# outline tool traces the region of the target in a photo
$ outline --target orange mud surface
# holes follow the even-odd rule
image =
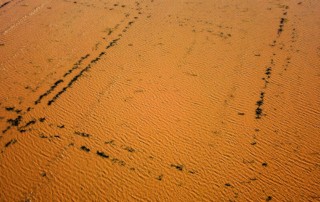
[[[249,0],[245,1],[209,0],[54,0],[0,0],[0,201],[272,201],[320,201],[320,1],[316,0]]]

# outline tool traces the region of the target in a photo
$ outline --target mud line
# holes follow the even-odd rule
[[[60,84],[64,82],[63,78],[66,78],[69,75],[79,68],[83,63],[90,55],[91,54],[85,54],[87,55],[81,57],[73,66],[73,67],[66,72],[62,77],[62,78],[58,79],[46,92],[39,96],[39,97],[34,103],[35,106],[39,104],[42,100],[44,98],[51,94]],[[71,79],[67,85],[68,86],[63,87],[57,94],[47,102],[48,107],[49,106],[54,102],[70,87],[86,72],[91,68],[93,64],[97,63],[106,52],[102,51],[97,57],[90,61],[90,63],[75,76]],[[14,127],[18,127],[17,128],[20,133],[26,132],[26,126],[20,127],[19,126],[23,119],[23,116],[19,115],[16,119],[10,119],[6,121],[11,125],[7,126],[3,131],[2,129],[2,134],[5,134],[6,132]],[[108,49],[116,45],[116,42],[123,36],[120,33],[118,38],[112,40],[104,49]],[[128,22],[128,24],[125,28],[126,31],[122,31],[121,33],[126,32],[133,24],[137,18],[138,17],[134,17],[134,20]],[[22,113],[24,115],[33,110],[34,108],[30,106],[28,107],[27,107],[26,111]],[[108,37],[114,31],[118,29],[121,23],[118,23],[115,27],[113,31],[111,32],[108,33]],[[125,20],[121,20],[122,23]],[[125,16],[128,17],[128,15]]]
[[[54,83],[55,84],[51,86],[50,89],[43,94],[41,95],[40,96],[34,103],[36,105],[40,103],[42,99],[50,94],[59,84],[63,82],[63,81],[64,80],[60,79]]]
[[[138,163],[134,163],[132,164],[127,162],[107,153],[102,150],[99,150],[90,148],[83,144],[77,146],[77,150],[78,149],[84,152],[84,155],[90,155],[91,151],[93,151],[91,155],[95,155],[105,160],[109,160],[112,165],[117,165],[125,168],[139,173],[143,175],[149,172],[148,171],[148,170],[140,168],[140,164]],[[141,153],[137,150],[136,149],[126,145],[119,145],[115,144],[115,141],[113,140],[106,141],[93,135],[82,132],[75,131],[77,132],[74,133],[78,136],[82,136],[78,138],[89,138],[97,142],[97,144],[103,145],[108,146],[106,145],[111,145],[112,147],[111,148],[113,148],[122,149],[123,152],[129,152],[131,156],[132,155],[142,155],[141,159],[142,158],[151,160],[155,158],[151,154]],[[165,168],[173,170],[171,171],[174,172],[179,172],[191,175],[193,175],[197,173],[197,171],[191,168],[186,168],[188,167],[183,164],[179,163],[170,163],[166,162],[166,163],[163,162]],[[163,179],[164,175],[161,173],[157,175],[153,175],[151,178],[161,181]],[[109,146],[108,149],[112,154],[112,150]],[[139,152],[136,154],[134,153]],[[83,134],[85,135],[80,135]]]
[[[34,103],[36,105],[40,103],[43,98],[47,96],[53,91],[54,91],[54,89],[61,83],[65,81],[62,79],[57,80],[52,86],[51,86],[49,90],[48,90],[44,93],[41,95],[40,96]],[[75,70],[79,68],[79,67],[85,59],[86,59],[91,55],[89,54],[86,55],[82,57],[74,64],[72,68],[67,71],[63,76],[64,77],[68,76],[70,74]]]
[[[256,103],[257,107],[255,111],[255,119],[261,119],[263,115],[264,116],[267,115],[263,113],[263,105],[265,101],[266,91],[267,88],[272,75],[272,71],[276,66],[275,62],[276,54],[277,56],[276,51],[282,51],[284,47],[279,43],[278,42],[280,39],[281,34],[283,33],[285,24],[286,24],[287,20],[286,15],[287,17],[289,7],[287,6],[283,6],[283,13],[280,19],[279,26],[276,38],[270,45],[272,49],[276,48],[279,50],[274,51],[271,57],[270,62],[270,63],[265,69],[264,77],[262,78],[264,81],[264,87],[261,89],[260,94],[260,98]],[[286,57],[285,62],[285,64],[281,66],[285,69],[284,70],[285,72],[290,62],[291,57]],[[254,140],[250,143],[253,147],[257,144],[256,140],[256,136],[254,134],[253,139]],[[269,195],[268,195],[265,199],[267,201],[271,201],[273,196]],[[262,161],[261,166],[265,167],[269,166],[267,162],[263,162]],[[256,128],[254,133],[258,133],[261,129]],[[293,41],[295,37],[292,37],[291,43],[295,42]],[[292,30],[295,31],[295,29]]]
[[[76,69],[79,68],[79,67],[85,59],[89,57],[90,55],[91,54],[86,54],[86,55],[80,58],[81,59],[77,61],[74,65],[68,72],[63,75],[63,77],[65,77],[70,74]]]
[[[72,79],[69,83],[50,100],[48,101],[47,105],[49,106],[54,102],[74,84],[83,74],[91,69],[93,64],[96,64],[102,57],[107,52],[102,51],[99,55],[99,56],[92,60],[90,62],[87,66],[83,69],[74,77]],[[117,40],[119,40],[120,39],[116,39],[112,41],[111,41],[109,45],[108,45],[106,49],[107,49],[115,45]]]
[[[260,92],[260,98],[256,103],[257,107],[255,110],[255,119],[260,119],[265,115],[263,112],[263,107],[265,95],[266,94],[265,90],[268,86],[270,78],[271,80],[271,76],[272,68],[274,68],[275,67],[274,58],[276,54],[274,52],[271,58],[270,64],[266,67],[265,72],[265,77],[261,78],[264,80],[264,86],[262,90]],[[277,47],[277,41],[280,37],[282,33],[284,30],[284,26],[287,20],[285,17],[287,16],[288,11],[286,11],[290,8],[287,6],[283,6],[284,8],[283,13],[280,19],[278,31],[277,29],[277,36],[270,46],[274,48]]]
[[[8,1],[4,3],[1,5],[0,4],[0,9],[1,9],[13,1],[13,0],[9,1]]]

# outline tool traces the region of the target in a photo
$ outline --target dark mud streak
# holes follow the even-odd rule
[[[51,86],[49,90],[44,93],[45,94],[40,95],[40,97],[36,100],[34,104],[36,105],[40,103],[42,99],[50,94],[59,84],[63,82],[63,80],[61,79],[57,81],[54,83],[55,84]]]
[[[116,163],[120,166],[125,166],[126,164],[124,161],[117,158],[112,158],[111,161],[114,165]]]
[[[183,165],[179,164],[175,165],[177,164],[171,164],[171,167],[173,167],[180,171],[182,171],[184,167]]]
[[[36,120],[34,119],[28,122],[23,126],[18,129],[20,129],[28,127],[31,125],[34,125],[36,122]]]
[[[119,38],[112,40],[106,47],[106,49],[108,49],[114,46],[115,44],[116,46],[117,41],[121,39]]]
[[[91,136],[90,134],[82,132],[76,131],[75,134],[82,137],[87,137],[87,138]]]
[[[97,151],[96,154],[101,157],[104,158],[109,158],[109,155],[108,155],[101,151]]]
[[[69,72],[67,72],[62,76],[65,77],[70,74],[76,69],[79,68],[79,67],[85,59],[89,57],[90,55],[91,54],[86,54],[86,55],[80,58],[80,60],[78,60],[70,70],[67,71]]]
[[[3,135],[4,134],[9,130],[11,129],[11,126],[8,126],[6,129],[2,130]]]
[[[6,107],[5,109],[8,111],[14,111],[14,107]]]
[[[51,86],[49,90],[48,90],[37,99],[34,104],[36,105],[40,103],[42,99],[50,94],[59,84],[63,82],[63,81],[64,80],[60,79],[58,80]],[[84,60],[90,56],[90,54],[86,54],[86,55],[82,57],[74,64],[72,68],[67,71],[63,76],[64,77],[68,76],[70,74],[75,70],[79,68],[79,67],[83,62]]]
[[[131,147],[126,147],[123,149],[131,153],[135,152],[136,150]]]
[[[61,138],[60,135],[54,135],[46,136],[43,134],[42,134],[38,136],[41,137],[39,138],[46,139],[59,138],[60,139]]]
[[[90,149],[85,146],[81,146],[80,149],[86,152],[90,152]]]
[[[9,146],[14,144],[18,141],[15,139],[13,139],[11,140],[5,144],[5,147],[9,147]]]
[[[37,120],[35,119],[30,120],[32,121],[27,122],[24,126],[18,127],[17,128],[20,133],[22,133],[26,132],[28,127],[32,125],[36,124]]]
[[[7,2],[6,2],[0,5],[0,9],[4,7],[10,3],[12,2],[12,0]]]
[[[15,107],[5,107],[5,110],[10,112],[14,112],[18,114],[19,114],[23,111],[20,109],[15,109]]]
[[[107,53],[103,51],[101,52],[100,52],[99,56],[92,60],[90,62],[87,66],[83,69],[68,83],[66,87],[65,87],[55,95],[52,99],[47,102],[48,106],[49,106],[54,102],[74,84],[85,72],[89,71],[92,67],[92,65],[96,64],[96,63]],[[108,49],[116,45],[117,41],[121,39],[119,38],[112,40],[106,47],[106,49]]]
[[[284,24],[286,20],[283,16],[280,20],[280,23],[278,31],[278,36],[280,36],[280,35],[283,31]]]
[[[98,57],[97,57],[94,59],[83,69],[74,77],[72,79],[67,85],[66,87],[65,87],[55,95],[52,99],[48,101],[47,105],[49,106],[54,102],[65,92],[82,76],[83,76],[83,74],[91,69],[92,65],[99,61],[101,58],[105,53],[106,52],[101,52]]]

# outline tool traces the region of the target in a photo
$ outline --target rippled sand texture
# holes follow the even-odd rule
[[[320,0],[296,0],[244,1],[206,0],[199,1],[147,0],[109,0],[0,0],[0,201],[44,201],[50,200],[77,201],[247,201],[320,201],[320,37]]]

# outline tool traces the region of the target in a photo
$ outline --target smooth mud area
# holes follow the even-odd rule
[[[244,1],[214,0],[0,0],[0,201],[320,201],[320,0],[248,0]]]

